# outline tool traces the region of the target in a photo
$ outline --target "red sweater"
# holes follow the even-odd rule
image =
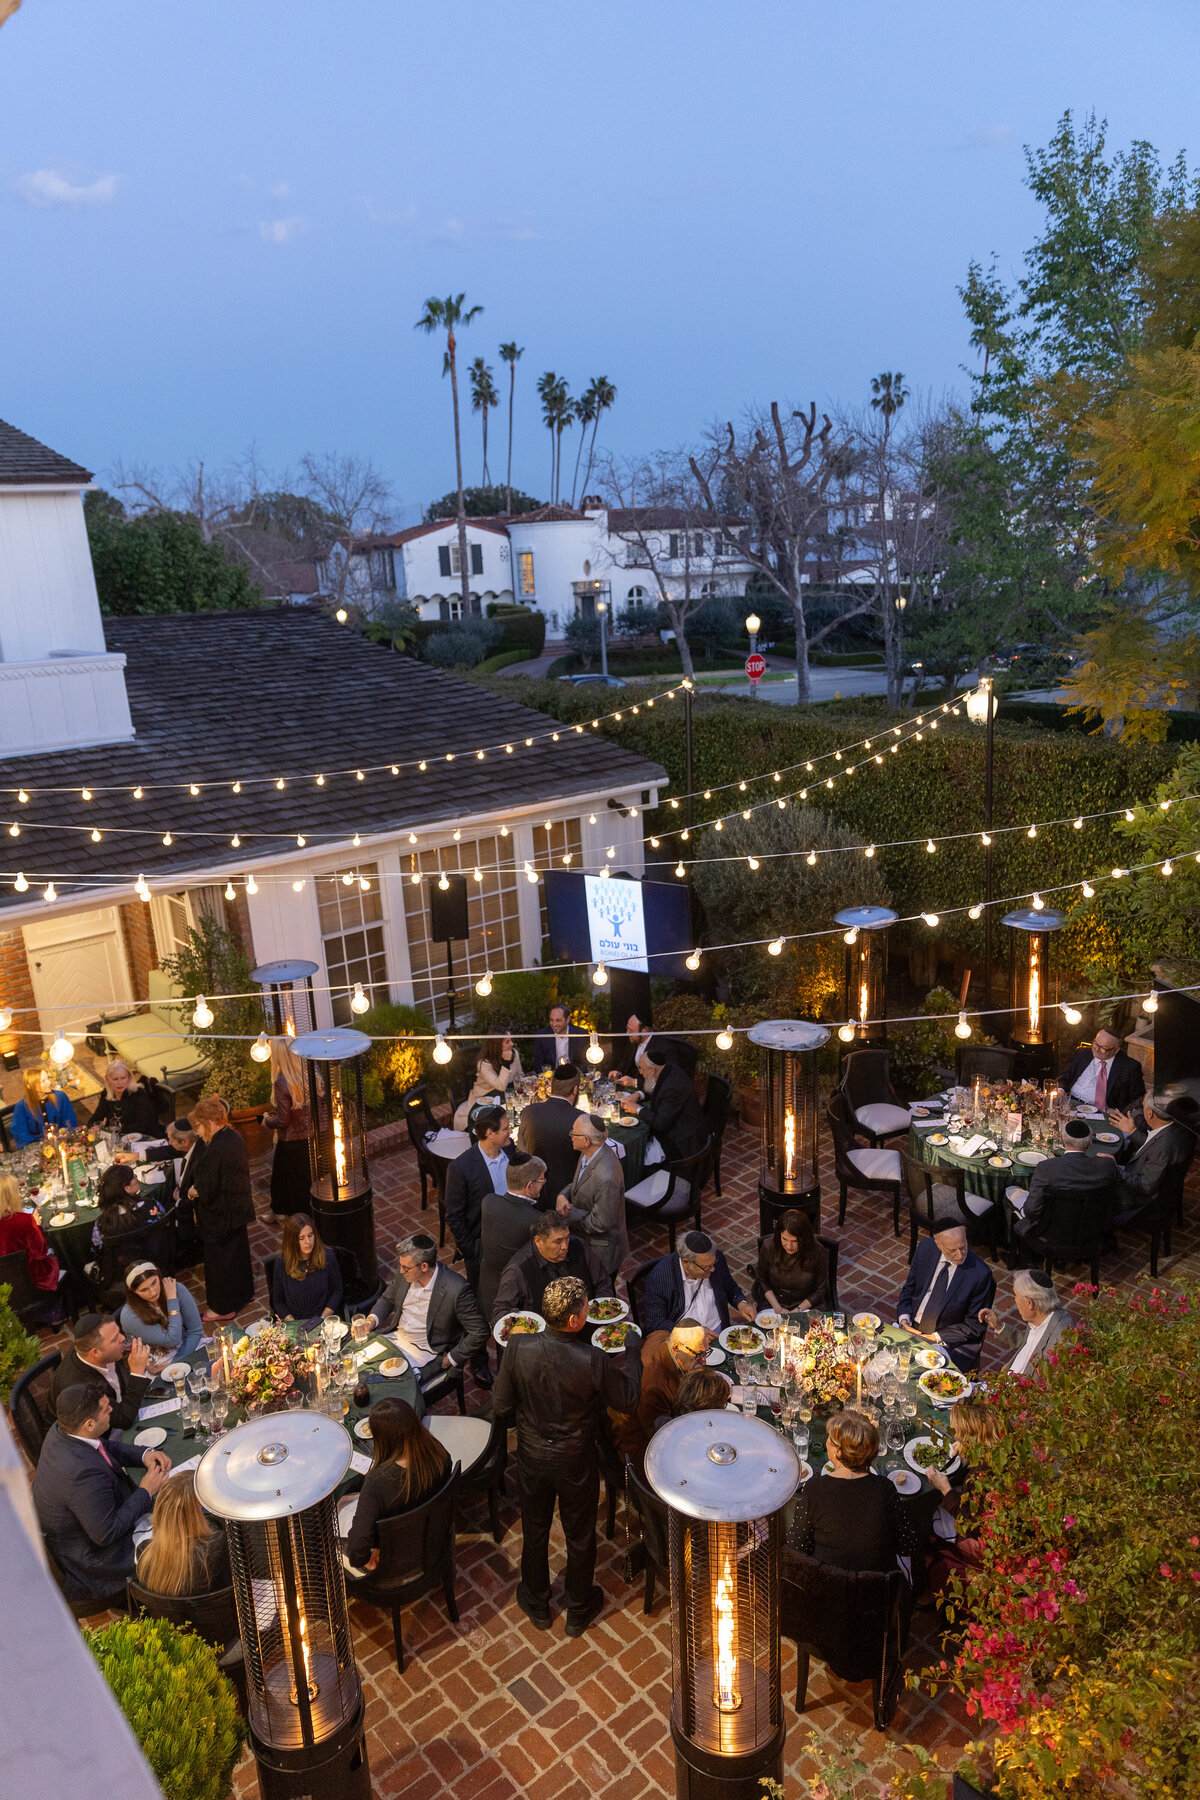
[[[25,1253],[32,1283],[39,1289],[52,1292],[58,1287],[59,1267],[57,1259],[49,1250],[41,1229],[35,1219],[27,1213],[18,1212],[0,1218],[0,1255],[12,1254],[20,1250]]]

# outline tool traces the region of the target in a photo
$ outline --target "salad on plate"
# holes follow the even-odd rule
[[[948,1367],[938,1370],[928,1370],[920,1377],[918,1385],[934,1404],[947,1406],[966,1398],[971,1391],[971,1383],[956,1369]]]
[[[594,1333],[592,1341],[607,1353],[614,1354],[624,1349],[630,1336],[641,1336],[639,1329],[631,1320],[622,1320],[602,1327]]]
[[[726,1327],[719,1335],[719,1343],[723,1348],[736,1354],[753,1355],[764,1349],[765,1340],[763,1332],[753,1326],[741,1325]]]
[[[597,1296],[590,1301],[587,1312],[587,1321],[592,1324],[606,1324],[618,1322],[626,1318],[629,1311],[628,1303],[618,1298]]]
[[[496,1342],[502,1345],[508,1344],[510,1336],[535,1335],[545,1331],[545,1320],[536,1312],[515,1311],[504,1315],[497,1322],[493,1330],[493,1336]]]

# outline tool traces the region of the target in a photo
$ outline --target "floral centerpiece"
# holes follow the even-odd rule
[[[790,1376],[802,1384],[810,1396],[815,1411],[832,1413],[840,1408],[855,1390],[856,1372],[854,1364],[848,1359],[844,1343],[839,1342],[832,1326],[823,1320],[813,1320],[806,1335],[798,1338],[788,1333],[782,1347],[782,1360]]]
[[[244,1346],[230,1364],[228,1391],[235,1403],[242,1406],[258,1403],[272,1404],[280,1402],[311,1367],[312,1353],[309,1347],[294,1344],[280,1326],[266,1326],[250,1339],[244,1340]]]

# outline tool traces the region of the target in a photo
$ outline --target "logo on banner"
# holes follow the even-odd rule
[[[647,948],[641,883],[635,881],[584,876],[590,941],[593,958],[622,966],[647,971]]]

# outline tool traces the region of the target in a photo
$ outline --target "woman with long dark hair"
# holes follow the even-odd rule
[[[373,1447],[373,1464],[362,1485],[348,1530],[343,1561],[350,1575],[374,1570],[379,1561],[378,1522],[419,1505],[433,1493],[451,1466],[447,1450],[423,1425],[412,1405],[396,1397],[377,1401],[369,1415]]]
[[[106,1253],[106,1272],[118,1268],[122,1271],[134,1254],[122,1255],[119,1240],[160,1218],[163,1210],[158,1201],[141,1194],[136,1175],[131,1165],[114,1163],[107,1168],[101,1178],[98,1195],[98,1216],[92,1231],[92,1246]],[[138,1248],[144,1254],[144,1245]]]
[[[472,1107],[491,1096],[504,1094],[511,1082],[519,1080],[523,1074],[522,1064],[509,1031],[500,1035],[487,1038],[483,1041],[477,1060],[475,1079],[469,1095],[456,1111],[453,1122],[455,1130],[466,1130]]]
[[[796,1209],[791,1209],[780,1215],[773,1234],[760,1240],[757,1270],[752,1290],[757,1304],[781,1312],[827,1308],[830,1302],[828,1254],[816,1238],[811,1221],[806,1214]]]
[[[247,1147],[239,1133],[230,1126],[226,1105],[217,1096],[202,1097],[188,1117],[207,1147],[187,1196],[195,1202],[196,1216],[203,1243],[207,1306],[202,1318],[205,1323],[229,1321],[254,1297],[254,1276],[247,1231],[255,1216]]]
[[[165,1276],[153,1261],[139,1261],[129,1265],[125,1272],[126,1299],[119,1316],[120,1327],[128,1339],[138,1339],[158,1350],[170,1351],[178,1358],[188,1358],[199,1346],[204,1331],[196,1302],[183,1284]]]
[[[193,1471],[187,1470],[173,1475],[157,1493],[152,1514],[153,1534],[138,1560],[136,1578],[140,1585],[163,1595],[193,1595],[213,1592],[229,1585],[231,1578],[225,1530],[211,1526],[196,1495]]]
[[[303,1068],[287,1036],[276,1036],[271,1041],[272,1109],[263,1115],[263,1123],[275,1131],[275,1144],[270,1183],[271,1209],[275,1214],[285,1215],[305,1210],[311,1204],[311,1183],[308,1146],[311,1116]]]
[[[321,1317],[336,1317],[340,1312],[343,1299],[343,1282],[337,1255],[325,1247],[313,1220],[308,1214],[298,1212],[288,1216],[283,1222],[280,1258],[274,1269],[271,1298],[273,1310],[283,1320],[314,1320]]]

